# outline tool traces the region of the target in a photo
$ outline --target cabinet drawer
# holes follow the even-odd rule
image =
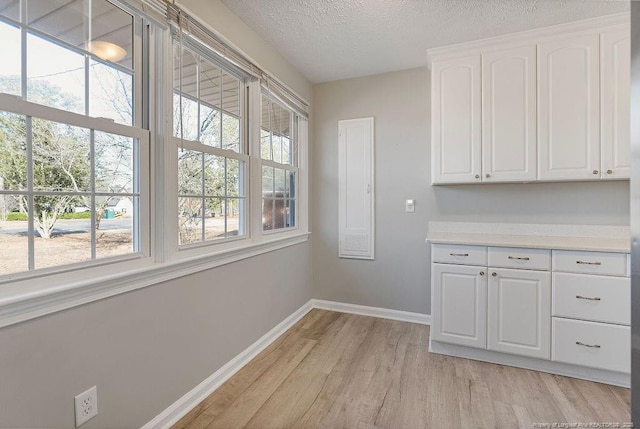
[[[563,273],[554,273],[552,298],[553,306],[553,315],[586,320],[630,325],[630,278],[624,277],[601,276]]]
[[[558,272],[563,272],[593,274],[611,275],[624,276],[628,276],[628,259],[627,254],[621,253],[611,253],[553,250],[553,271]]]
[[[432,244],[432,261],[434,262],[471,265],[476,265],[487,266],[487,248],[483,246],[451,245],[445,244]]]
[[[552,360],[562,362],[626,373],[630,373],[630,327],[591,322],[572,320],[553,317],[553,337]]]
[[[488,265],[492,267],[498,267],[524,269],[545,270],[551,270],[551,254],[550,250],[542,249],[512,248],[498,247],[488,247]]]

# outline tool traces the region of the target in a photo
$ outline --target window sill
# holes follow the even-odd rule
[[[280,237],[259,243],[253,243],[231,249],[190,258],[185,258],[149,265],[141,269],[131,270],[113,275],[104,275],[90,279],[83,280],[63,286],[51,285],[32,291],[0,295],[0,328],[91,302],[174,279],[287,247],[306,242],[310,234],[306,232]]]

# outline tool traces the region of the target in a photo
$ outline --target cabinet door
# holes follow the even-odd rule
[[[432,321],[430,333],[431,339],[444,342],[458,344],[471,347],[486,348],[486,269],[482,267],[440,264],[432,264]]]
[[[550,272],[506,269],[496,269],[489,267],[488,294],[488,349],[496,351],[545,359],[550,359],[551,290],[551,276]]]
[[[549,41],[539,44],[538,49],[538,170],[538,180],[574,180],[599,179],[600,175],[599,52],[599,34],[594,34]]]
[[[601,141],[602,171],[601,175],[603,179],[624,179],[629,178],[631,161],[630,148],[630,28],[626,26],[601,33],[601,97],[602,137]]]
[[[432,183],[463,183],[480,182],[481,164],[481,56],[476,55],[459,59],[434,63],[432,70]]]
[[[489,182],[512,181],[531,181],[536,180],[536,46],[525,46],[517,48],[488,53],[482,56],[482,122],[483,126],[482,151],[482,181]]]

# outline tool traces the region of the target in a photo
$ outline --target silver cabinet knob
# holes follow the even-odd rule
[[[480,177],[480,175],[476,174],[475,177],[475,179],[479,179]]]
[[[597,170],[593,170],[593,175],[598,175],[599,173],[599,171]]]
[[[492,274],[493,277],[496,277],[497,275],[496,271],[495,273],[494,271]]]
[[[480,276],[484,276],[485,274],[484,270],[483,272],[482,270],[479,274]]]
[[[609,169],[605,172],[608,174],[612,174],[614,172],[610,169]]]
[[[490,176],[490,174],[488,173],[484,176],[487,178],[491,177]]]

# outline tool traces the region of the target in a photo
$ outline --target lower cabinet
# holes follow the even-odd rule
[[[550,359],[551,315],[551,274],[547,271],[539,271],[489,268],[488,295],[488,336],[487,349],[506,353],[515,354],[544,359]]]
[[[485,268],[474,266],[441,264],[432,264],[432,315],[431,338],[438,341],[480,348],[486,348],[487,285]]]
[[[432,314],[430,338],[438,344],[431,344],[431,349],[441,353],[521,366],[524,358],[533,358],[525,361],[528,367],[600,381],[627,386],[630,369],[630,301],[629,255],[624,253],[498,247],[451,244],[432,244]],[[584,371],[590,367],[599,372],[592,374]],[[470,348],[447,347],[447,343]]]
[[[551,274],[547,272],[460,265],[441,264],[437,263],[432,267],[433,303],[431,337],[437,341],[550,360],[551,312]]]

